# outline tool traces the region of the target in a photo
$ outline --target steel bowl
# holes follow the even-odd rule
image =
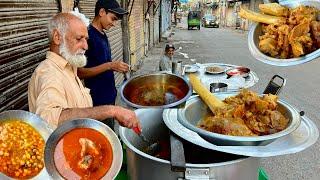
[[[275,58],[267,55],[261,52],[259,48],[259,36],[262,35],[262,27],[261,23],[254,23],[251,27],[248,34],[248,43],[249,49],[252,55],[258,60],[264,63],[277,66],[289,66],[296,65],[304,63],[311,61],[320,57],[320,49],[317,50],[304,56],[298,58],[282,59]],[[281,5],[286,6],[290,8],[292,8],[296,7],[300,5],[312,6],[318,9],[320,9],[320,1],[318,0],[289,0],[287,1],[281,1]],[[318,20],[320,20],[319,16],[318,15]]]
[[[225,73],[227,74],[227,78],[229,78],[233,76],[240,76],[244,78],[248,77],[250,72],[250,69],[246,67],[238,66],[240,67],[236,67],[232,68],[226,70]]]
[[[146,108],[150,107],[159,108],[168,108],[177,106],[183,103],[191,96],[192,92],[192,88],[188,81],[182,77],[174,74],[164,73],[157,73],[155,74],[147,74],[134,77],[126,81],[121,87],[120,91],[121,97],[126,104],[132,107],[139,108]]]
[[[53,127],[52,127],[47,123],[42,118],[37,115],[30,112],[25,111],[21,110],[8,110],[10,111],[5,111],[1,113],[0,114],[0,123],[1,121],[14,120],[22,120],[22,121],[27,123],[37,130],[40,134],[46,143],[50,135],[53,131]],[[33,180],[37,180],[48,179],[49,177],[48,172],[47,174],[46,168],[43,168],[38,175],[37,175],[32,178]],[[0,179],[12,179],[4,174],[3,175],[0,171]]]
[[[72,130],[76,128],[90,128],[100,132],[108,139],[112,147],[113,155],[112,165],[108,171],[102,179],[108,180],[110,179],[114,179],[119,172],[121,168],[123,157],[122,147],[118,138],[116,134],[106,125],[101,122],[91,119],[83,118],[71,120],[59,125],[57,129],[51,134],[46,144],[45,151],[45,160],[46,168],[48,172],[52,179],[64,179],[59,173],[55,165],[54,160],[54,153],[56,146],[63,135]]]
[[[289,134],[298,128],[300,124],[300,116],[297,110],[289,104],[282,100],[278,100],[278,104],[279,110],[285,117],[289,119],[289,123],[287,128],[279,132],[273,134],[261,136],[250,137],[225,135],[212,132],[197,127],[198,122],[204,118],[210,111],[206,104],[201,100],[199,96],[192,96],[186,103],[185,108],[178,110],[178,120],[182,125],[191,130],[199,134],[201,137],[210,142],[217,145],[247,146],[251,146],[266,145],[281,137],[285,136]],[[233,96],[238,94],[234,92],[227,92],[225,93],[219,93],[215,94],[218,98],[222,100],[228,97]]]

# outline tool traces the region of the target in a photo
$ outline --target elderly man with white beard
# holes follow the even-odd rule
[[[34,72],[29,83],[28,90],[28,102],[30,111],[39,115],[50,124],[56,127],[61,123],[67,120],[78,118],[90,118],[98,120],[104,120],[108,118],[114,118],[118,121],[120,125],[130,128],[137,128],[141,129],[140,124],[134,112],[119,106],[107,105],[92,107],[92,100],[88,89],[84,87],[77,75],[77,68],[86,66],[86,57],[84,54],[88,47],[87,43],[88,35],[87,29],[83,21],[76,16],[69,13],[59,13],[49,21],[48,31],[50,44],[45,60],[40,63]]]

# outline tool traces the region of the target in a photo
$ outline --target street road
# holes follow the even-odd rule
[[[199,63],[207,63],[212,62],[233,64],[247,66],[257,74],[260,80],[252,89],[258,92],[262,92],[273,75],[277,74],[287,79],[287,83],[281,92],[280,97],[298,109],[305,111],[307,116],[320,127],[320,97],[319,93],[320,83],[320,59],[304,64],[296,66],[284,67],[278,67],[265,64],[253,58],[249,51],[247,43],[247,34],[238,30],[219,28],[205,28],[201,27],[201,30],[187,30],[186,20],[185,19],[178,25],[172,38],[177,50],[181,46],[181,53],[176,53],[175,57],[184,61],[185,64],[191,63],[190,59]],[[262,165],[265,169],[272,180],[297,179],[319,179],[320,171],[320,144],[319,140],[315,145],[299,153],[262,159]]]

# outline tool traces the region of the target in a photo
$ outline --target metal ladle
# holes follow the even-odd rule
[[[141,129],[138,128],[138,127],[134,127],[136,128],[133,128],[133,130],[144,142],[148,144],[148,145],[144,150],[144,152],[151,155],[155,155],[161,148],[159,143],[158,142],[152,143],[143,135]]]

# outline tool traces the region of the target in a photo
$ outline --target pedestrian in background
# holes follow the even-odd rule
[[[174,45],[172,44],[167,44],[165,47],[165,52],[159,63],[159,70],[162,71],[170,71],[171,73],[172,69],[172,65],[173,57],[175,49]]]

